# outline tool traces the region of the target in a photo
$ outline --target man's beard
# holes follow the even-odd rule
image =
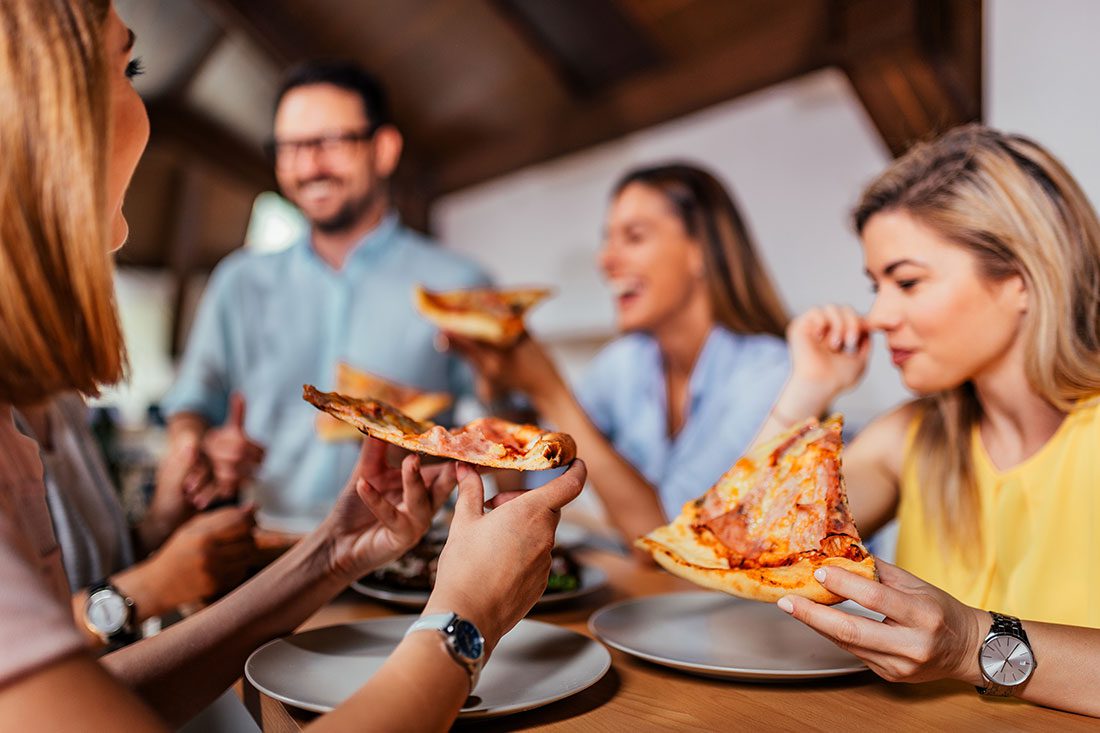
[[[363,218],[365,214],[374,208],[380,197],[377,181],[370,192],[361,197],[347,200],[334,214],[322,219],[309,218],[311,225],[322,232],[328,234],[338,234],[346,231],[357,225]]]

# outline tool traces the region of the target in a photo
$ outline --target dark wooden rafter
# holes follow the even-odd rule
[[[899,0],[887,3],[870,0],[835,0],[833,7],[833,41],[838,64],[844,71],[891,153],[898,156],[917,140],[927,139],[956,125],[981,119],[981,0]]]
[[[658,67],[665,61],[659,49],[613,0],[493,0],[498,12],[514,26],[546,60],[579,96],[589,96],[642,72]]]
[[[275,184],[271,164],[256,146],[216,123],[178,102],[166,100],[162,102],[154,102],[147,105],[151,126],[156,136],[156,142],[186,151],[189,157],[236,181],[256,187],[258,191],[273,188]]]

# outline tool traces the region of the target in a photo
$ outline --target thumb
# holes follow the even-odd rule
[[[556,511],[572,501],[581,493],[587,477],[587,468],[582,460],[576,458],[564,474],[542,486],[529,492],[533,496],[537,496],[552,510]]]
[[[243,395],[239,392],[233,392],[230,397],[228,418],[226,424],[227,426],[239,428],[243,431],[244,427],[245,413],[245,400]]]
[[[466,519],[476,518],[482,516],[484,512],[484,487],[480,475],[469,465],[462,463],[457,463],[456,471],[458,482],[458,493],[455,508],[456,515],[461,515]]]

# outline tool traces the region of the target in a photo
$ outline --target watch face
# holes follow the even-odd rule
[[[88,622],[101,633],[107,635],[113,634],[123,628],[127,619],[128,611],[125,601],[120,595],[107,589],[95,592],[88,600],[86,614]]]
[[[454,641],[456,650],[465,658],[476,661],[482,657],[484,640],[475,626],[471,622],[460,620],[454,625]]]
[[[1000,685],[1011,686],[1022,684],[1030,675],[1034,668],[1034,661],[1031,651],[1023,641],[1013,636],[998,634],[984,643],[980,655],[980,663],[987,678]]]

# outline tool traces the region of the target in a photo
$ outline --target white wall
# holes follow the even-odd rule
[[[993,126],[1033,137],[1062,159],[1082,185],[1094,204],[1100,201],[1100,132],[1096,126],[1100,115],[1100,43],[1097,35],[1100,30],[1100,3],[1095,0],[985,0],[986,71],[985,92],[986,119]]]
[[[587,354],[612,333],[612,305],[594,265],[609,187],[629,167],[677,157],[702,163],[731,185],[792,313],[822,302],[846,302],[863,309],[872,300],[862,269],[859,245],[846,216],[864,184],[887,165],[889,155],[841,72],[825,70],[549,163],[538,165],[444,198],[434,209],[436,232],[445,243],[481,261],[503,284],[548,283],[558,287],[558,296],[532,314],[532,331],[560,346],[569,373],[575,376]],[[866,382],[839,405],[857,425],[905,395],[884,353],[876,353]]]

